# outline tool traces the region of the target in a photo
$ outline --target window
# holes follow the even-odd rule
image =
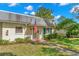
[[[22,32],[22,27],[16,27],[16,33],[22,33],[23,31]]]
[[[6,36],[8,36],[8,30],[6,30]]]
[[[47,28],[47,33],[52,33],[52,28]]]

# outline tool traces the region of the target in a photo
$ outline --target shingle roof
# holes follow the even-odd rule
[[[46,19],[44,20],[48,26],[53,26],[54,25],[52,19]]]
[[[39,17],[33,16],[22,14],[12,12],[0,10],[0,22],[7,22],[16,23],[27,24],[34,25],[36,20],[37,27],[38,26],[47,26],[52,25],[50,22],[46,21],[43,19]]]

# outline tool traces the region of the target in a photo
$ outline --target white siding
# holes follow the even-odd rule
[[[25,16],[20,16],[21,18],[20,17],[21,21],[25,22],[29,22],[30,23],[32,19],[32,18]]]
[[[9,15],[10,19],[8,20],[16,21],[16,15],[15,14],[11,14]]]
[[[3,23],[2,33],[3,31],[2,38],[4,39],[12,41],[16,39],[14,38],[24,38],[25,30],[25,26],[20,24],[16,24],[8,23]],[[16,33],[15,32],[16,25],[17,27],[20,26],[23,28],[23,33],[20,34]],[[6,31],[8,30],[8,34],[9,33],[7,37],[6,35]]]
[[[8,20],[9,18],[9,14],[4,12],[0,12],[0,20]]]
[[[0,23],[0,38],[2,38],[2,23]]]

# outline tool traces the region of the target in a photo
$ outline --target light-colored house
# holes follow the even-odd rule
[[[21,38],[30,37],[32,40],[34,37],[34,35],[33,28],[36,20],[36,24],[38,28],[38,37],[41,38],[42,38],[43,34],[43,28],[46,27],[47,27],[47,31],[45,32],[49,32],[47,33],[52,32],[52,26],[50,26],[51,24],[51,22],[49,26],[48,22],[49,23],[48,21],[44,21],[43,19],[38,17],[32,16],[21,14],[11,12],[5,11],[0,10],[0,38],[7,40],[13,41],[14,40],[17,38]]]

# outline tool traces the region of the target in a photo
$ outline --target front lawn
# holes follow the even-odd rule
[[[79,52],[79,38],[65,38],[61,39],[53,39],[49,42],[51,43],[60,44],[62,46],[60,47],[66,48],[70,48],[68,49],[74,50],[78,52]]]
[[[0,55],[5,55],[18,56],[55,56],[64,55],[68,55],[68,54],[64,52],[60,52],[55,48],[56,47],[52,48],[46,45],[35,44],[31,44],[29,43],[27,44],[19,44],[5,45],[0,45]]]

